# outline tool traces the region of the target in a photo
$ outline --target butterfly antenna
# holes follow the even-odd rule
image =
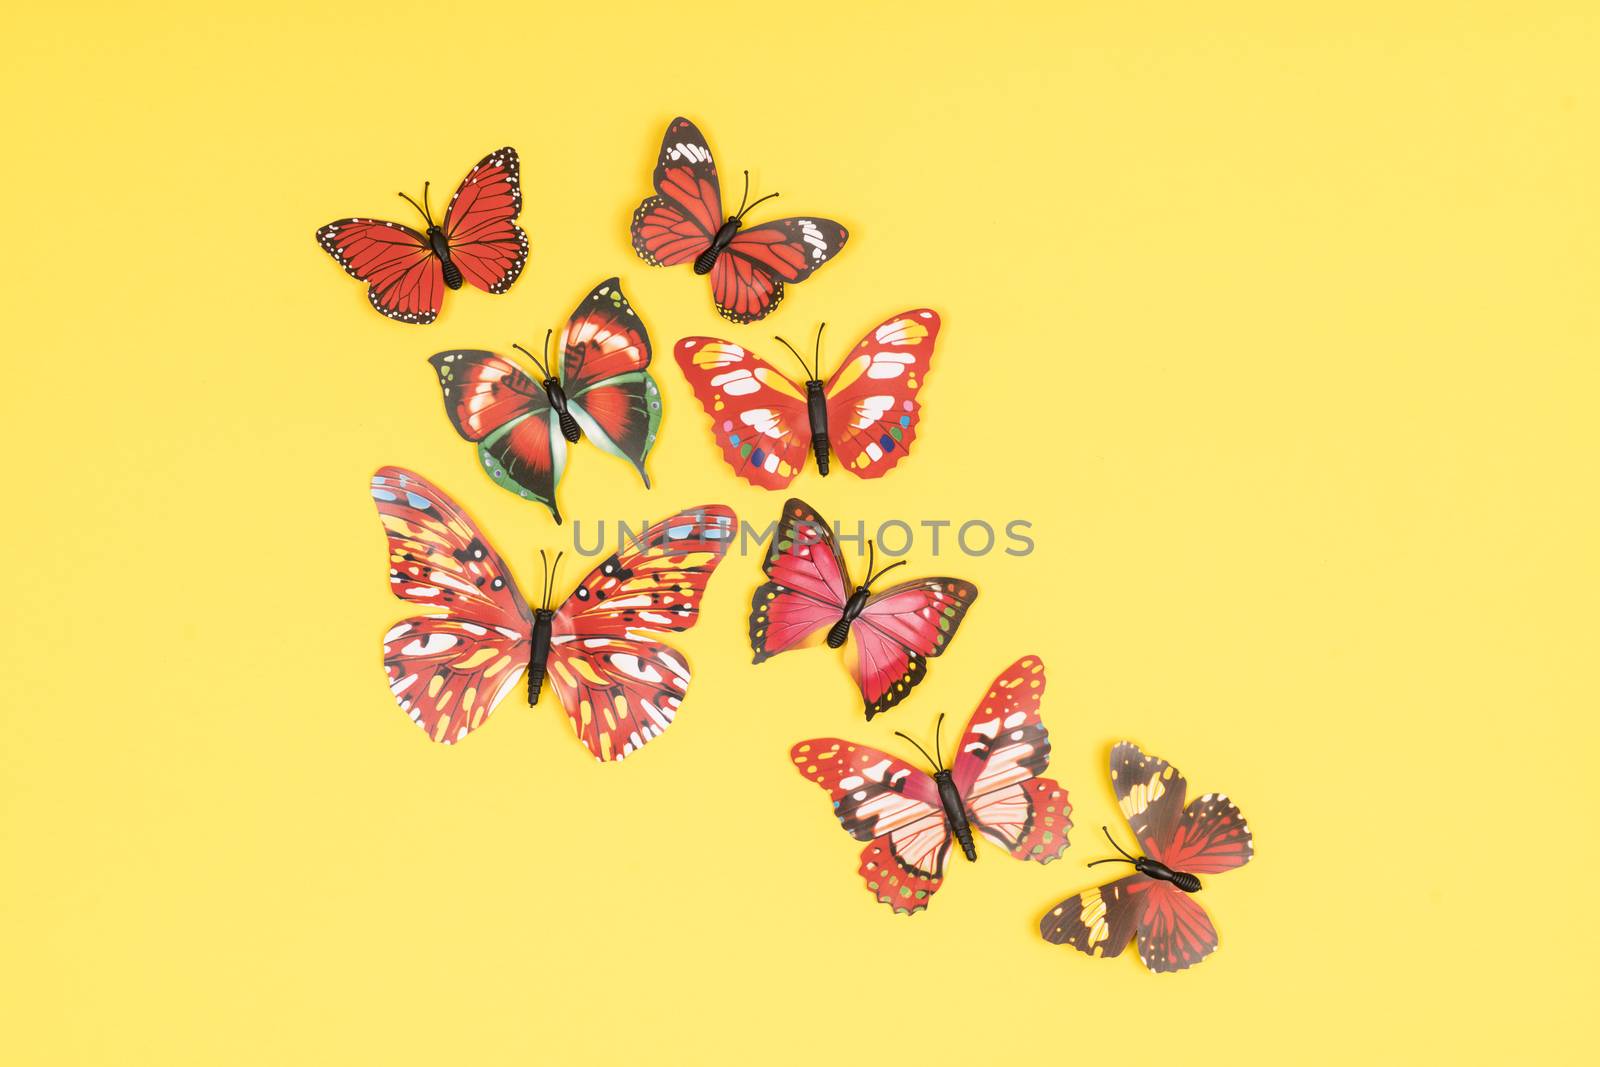
[[[944,769],[942,763],[942,751],[941,736],[942,724],[945,718],[945,714],[941,712],[936,723],[936,727],[934,745],[936,754],[939,758],[938,766],[940,771]]]
[[[1109,829],[1103,825],[1103,832],[1110,843],[1120,853],[1122,858],[1113,857],[1090,862],[1087,866],[1092,866],[1108,862],[1124,862],[1137,864],[1136,859],[1127,853],[1115,840],[1109,833]]]
[[[741,198],[740,209],[734,214],[736,218],[742,216],[745,204],[747,200],[749,183],[748,170],[743,171],[744,185],[744,189]]]
[[[431,228],[434,224],[431,215],[431,207],[429,201],[429,194],[431,186],[431,182],[425,181],[424,190],[423,205],[424,215],[428,222]]]
[[[742,206],[738,216],[741,220],[746,213],[766,200],[778,197],[779,193],[775,192],[750,203],[747,208]]]
[[[869,553],[868,576],[863,585],[870,586],[885,574],[899,566],[904,565],[909,561],[903,559],[889,565],[874,574],[873,567],[873,553],[874,549],[873,542],[869,540]]]
[[[940,770],[940,766],[938,762],[930,756],[924,748],[916,741],[904,733],[899,731],[895,731],[896,735],[904,739],[913,745],[922,754],[929,765],[935,769],[936,773]]]
[[[540,552],[542,568],[540,610],[547,608],[548,602],[549,572],[549,564],[546,551],[542,548]]]
[[[820,343],[823,331],[827,323],[824,322],[819,325],[816,338],[814,356],[814,362],[816,371],[815,376],[819,381],[821,377],[820,370]]]
[[[791,351],[791,352],[800,363],[805,374],[808,379],[814,378],[810,369],[805,363],[804,359],[792,345],[783,338],[775,335],[774,339],[782,344]]]
[[[431,221],[425,208],[415,200],[402,192],[397,194],[401,198],[409,204],[423,216],[425,220],[428,220],[431,227]]]
[[[544,377],[549,377],[548,371],[541,359],[519,344],[513,344],[512,347],[526,356],[540,370]]]
[[[558,568],[564,552],[558,552],[551,564],[550,571],[549,586],[546,595],[546,599],[547,609],[553,602],[554,584],[557,576]]]
[[[553,329],[547,329],[547,332],[543,347],[546,377],[553,377],[550,369],[551,365],[549,354],[550,341],[553,334]]]

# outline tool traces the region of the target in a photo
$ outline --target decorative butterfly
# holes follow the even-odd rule
[[[566,447],[586,434],[604,451],[631,462],[649,489],[644,462],[655,440],[661,416],[660,391],[647,369],[653,355],[646,330],[613,277],[597,285],[571,314],[558,343],[563,356],[559,374],[548,362],[550,333],[546,335],[544,360],[517,345],[512,346],[537,364],[542,380],[535,380],[500,355],[479,349],[440,352],[429,359],[438,375],[447,414],[461,437],[478,445],[479,462],[497,485],[524,498],[546,504],[558,525],[562,519],[554,494],[565,467]]]
[[[790,755],[802,774],[831,793],[836,817],[850,835],[869,844],[862,852],[859,873],[878,900],[907,915],[923,909],[940,885],[953,835],[969,862],[976,859],[972,827],[1019,859],[1047,863],[1059,858],[1068,846],[1071,807],[1064,787],[1041,775],[1049,762],[1050,742],[1038,709],[1045,685],[1044,665],[1036,656],[1026,656],[1002,671],[969,722],[953,765],[946,770],[936,757],[940,747],[936,728],[933,757],[903,734],[935,769],[932,777],[879,750],[833,738],[811,739],[793,747]]]
[[[470,171],[450,200],[442,223],[435,223],[428,200],[430,183],[425,183],[421,205],[403,193],[398,194],[418,211],[427,226],[423,234],[400,223],[370,218],[348,218],[327,224],[316,232],[319,245],[353,277],[369,283],[368,298],[376,310],[393,319],[414,324],[433,323],[442,306],[444,288],[460,289],[465,281],[491,294],[505,293],[517,278],[526,262],[529,246],[526,234],[514,223],[522,205],[517,152],[507,146],[489,154]]]
[[[713,299],[721,316],[740,324],[764,318],[783,298],[785,285],[803,281],[843,247],[849,236],[844,227],[830,220],[812,217],[783,218],[741,231],[744,215],[758,204],[779,195],[774,192],[748,205],[748,170],[739,211],[723,220],[720,186],[713,157],[700,130],[686,118],[675,118],[665,133],[653,180],[658,195],[646,198],[635,211],[631,226],[632,243],[639,257],[653,266],[671,266],[693,261],[695,274],[710,275]]]
[[[850,671],[864,699],[867,720],[901,702],[925,676],[927,658],[940,655],[954,636],[979,590],[969,582],[947,577],[914,579],[874,594],[870,586],[904,559],[874,573],[871,541],[866,580],[852,588],[848,571],[829,525],[806,503],[794,497],[786,501],[763,566],[769,579],[753,595],[749,629],[755,664],[786,650],[811,644],[825,631],[828,647],[839,648],[852,641],[853,655],[846,653]]]
[[[480,725],[526,672],[528,705],[535,706],[547,676],[579,739],[598,760],[621,760],[658,736],[672,723],[691,678],[687,661],[657,635],[687,630],[697,622],[703,590],[736,531],[734,512],[722,504],[687,509],[647,529],[622,551],[605,559],[560,606],[553,605],[554,565],[547,568],[540,606],[531,610],[500,557],[459,505],[421,476],[400,468],[384,467],[373,476],[370,488],[388,537],[391,589],[398,598],[441,610],[399,622],[384,636],[384,664],[397,704],[435,741],[454,744]]]
[[[1187,782],[1174,767],[1124,741],[1113,748],[1109,767],[1114,790],[1143,855],[1135,857],[1122,850],[1106,829],[1106,836],[1122,855],[1092,863],[1125,862],[1135,867],[1132,874],[1059,902],[1040,922],[1041,937],[1055,944],[1068,944],[1092,956],[1117,957],[1136,935],[1142,963],[1153,972],[1176,972],[1200,962],[1217,948],[1218,937],[1209,917],[1192,896],[1202,887],[1198,875],[1218,873],[1243,866],[1253,855],[1253,835],[1238,809],[1225,795],[1208,793],[1185,805]]]
[[[701,336],[682,338],[675,347],[675,357],[712,422],[713,435],[734,472],[754,485],[770,489],[786,488],[803,467],[808,445],[821,475],[829,474],[831,443],[846,469],[863,478],[877,478],[894,468],[907,453],[916,433],[919,406],[916,395],[926,377],[941,321],[936,312],[922,307],[893,315],[864,336],[824,385],[820,377],[820,329],[812,368],[783,338],[775,338],[795,354],[805,374],[803,387],[752,352],[729,341]]]

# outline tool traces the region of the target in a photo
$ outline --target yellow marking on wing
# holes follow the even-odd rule
[[[1083,893],[1079,919],[1088,932],[1087,944],[1091,949],[1109,938],[1109,926],[1106,920],[1107,909],[1099,889],[1093,889]]]
[[[469,671],[487,662],[498,654],[493,647],[485,647],[478,650],[465,659],[455,664],[454,669],[463,672]]]
[[[1166,790],[1165,779],[1171,775],[1172,769],[1169,765],[1163,773],[1135,786],[1121,799],[1120,806],[1125,816],[1130,819],[1146,811],[1150,805],[1161,798]]]

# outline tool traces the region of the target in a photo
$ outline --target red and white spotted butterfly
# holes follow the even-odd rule
[[[515,223],[521,207],[519,163],[516,151],[508,146],[487,155],[468,173],[449,202],[443,221],[435,223],[428,198],[430,183],[425,183],[420,205],[404,193],[398,194],[418,211],[427,227],[425,233],[396,222],[370,218],[345,218],[321,227],[316,234],[319,245],[353,277],[368,283],[368,297],[374,308],[389,318],[412,324],[432,324],[442,307],[444,288],[460,289],[465,282],[494,295],[506,292],[524,268],[529,248],[527,236]]]
[[[917,394],[925,381],[941,323],[936,311],[919,307],[890,316],[861,339],[824,385],[820,369],[820,328],[812,367],[782,338],[803,368],[803,386],[751,351],[733,342],[705,336],[684,337],[675,346],[675,357],[711,421],[714,438],[736,474],[752,484],[769,489],[785,489],[804,466],[806,451],[812,451],[820,475],[829,474],[830,445],[845,469],[862,478],[878,478],[890,471],[907,455],[916,434],[920,410]]]
[[[526,673],[529,706],[535,706],[547,675],[578,737],[598,761],[621,760],[662,734],[673,721],[691,678],[687,661],[657,635],[687,630],[698,620],[701,597],[736,530],[734,511],[720,504],[687,509],[653,526],[602,562],[559,607],[551,602],[555,574],[547,570],[540,607],[531,610],[499,555],[459,505],[421,476],[402,468],[384,467],[373,476],[370,489],[388,537],[391,589],[399,599],[443,610],[401,621],[384,635],[384,665],[396,703],[435,741],[453,744],[484,723],[494,708]]]
[[[927,658],[940,656],[956,634],[967,610],[978,597],[975,585],[949,576],[912,579],[874,594],[871,584],[905,560],[873,573],[870,541],[867,575],[854,589],[830,525],[805,502],[793,497],[786,501],[763,565],[768,579],[753,594],[748,633],[756,665],[784,651],[816,643],[825,636],[829,648],[852,645],[845,658],[863,699],[867,720],[901,702],[925,676]]]
[[[1208,916],[1192,895],[1202,887],[1198,875],[1219,873],[1245,865],[1253,855],[1253,835],[1238,809],[1224,794],[1205,794],[1186,805],[1187,782],[1173,766],[1125,741],[1112,748],[1110,771],[1115,794],[1143,855],[1129,855],[1105,832],[1121,856],[1090,863],[1127,862],[1135,867],[1132,874],[1063,900],[1040,921],[1041,937],[1055,944],[1068,944],[1092,956],[1115,957],[1136,937],[1141,961],[1153,972],[1181,971],[1203,960],[1217,948],[1218,936]]]
[[[1050,741],[1038,709],[1045,686],[1044,666],[1038,657],[1026,655],[997,676],[969,722],[952,766],[946,770],[936,757],[939,750],[937,727],[933,757],[917,746],[934,770],[931,776],[879,750],[833,738],[812,739],[793,746],[790,754],[800,773],[829,792],[835,814],[847,832],[867,844],[861,853],[859,874],[878,900],[907,915],[923,909],[941,884],[953,837],[969,861],[976,859],[972,827],[1017,858],[1045,864],[1059,858],[1068,846],[1071,807],[1065,788],[1041,774],[1049,765]]]
[[[745,195],[737,212],[724,220],[717,170],[704,136],[688,118],[675,118],[664,135],[653,179],[657,195],[646,198],[635,211],[630,230],[636,254],[652,266],[669,266],[692,262],[696,274],[709,274],[714,302],[721,316],[740,324],[764,318],[783,298],[785,285],[804,281],[843,247],[849,236],[843,225],[818,217],[788,217],[742,230],[744,215],[758,204],[779,194],[773,193],[748,205],[748,170],[745,174]]]

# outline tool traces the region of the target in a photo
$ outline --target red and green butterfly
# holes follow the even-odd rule
[[[567,445],[588,437],[604,451],[628,461],[650,487],[644,463],[658,432],[662,409],[659,388],[647,370],[653,354],[645,326],[624,295],[616,277],[597,284],[572,313],[559,339],[560,366],[552,365],[515,346],[539,366],[537,380],[500,354],[481,350],[454,350],[437,353],[430,360],[438,375],[447,414],[461,437],[477,445],[479,462],[494,483],[522,498],[546,504],[558,524],[562,521],[555,493],[565,468]]]

